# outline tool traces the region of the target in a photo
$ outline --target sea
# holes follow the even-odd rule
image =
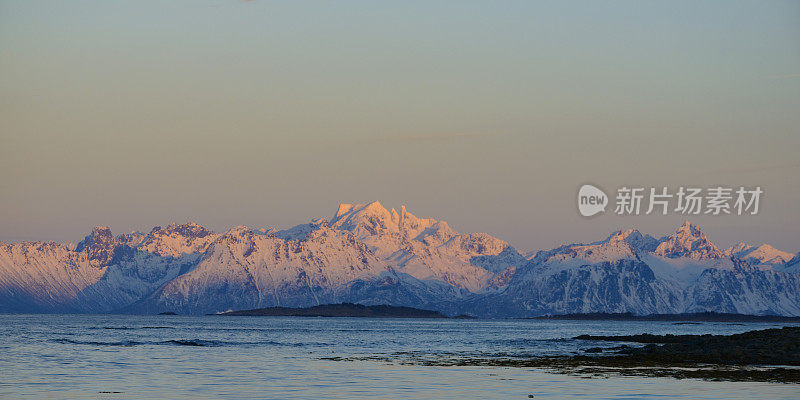
[[[583,353],[599,343],[572,339],[579,334],[622,335],[643,333],[662,334],[729,334],[798,324],[770,323],[689,323],[622,321],[599,321],[402,319],[199,316],[66,315],[34,315],[0,314],[0,399],[468,399],[800,399],[800,384],[729,382],[630,376],[584,376],[531,368],[472,366],[437,366],[435,360],[482,357],[526,357]]]

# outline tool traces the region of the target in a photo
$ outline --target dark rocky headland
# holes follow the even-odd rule
[[[645,347],[620,347],[615,350],[617,354],[608,358],[635,360],[641,362],[735,365],[767,365],[800,366],[800,327],[786,327],[779,329],[769,329],[730,335],[654,335],[646,334],[627,336],[603,336],[581,335],[574,339],[583,340],[646,343]]]
[[[800,383],[800,327],[786,327],[728,335],[656,335],[646,334],[623,336],[602,336],[582,335],[571,339],[596,342],[598,346],[586,349],[584,353],[567,356],[522,357],[511,354],[488,356],[479,355],[408,353],[370,356],[350,359],[385,361],[385,362],[437,366],[480,366],[538,368],[553,372],[592,377],[604,377],[615,375],[704,379],[708,380]],[[333,357],[338,360],[349,360]]]
[[[779,323],[800,322],[800,317],[796,316],[764,315],[757,315],[726,313],[710,312],[638,315],[629,313],[581,313],[539,316],[525,319],[556,320],[577,320],[600,321],[665,321],[688,322],[775,322]]]
[[[225,312],[217,315],[234,316],[284,316],[307,317],[354,317],[377,318],[448,318],[447,316],[437,311],[420,309],[409,307],[382,305],[378,305],[368,306],[359,304],[347,303],[333,304],[322,305],[304,308],[274,307],[246,310]]]

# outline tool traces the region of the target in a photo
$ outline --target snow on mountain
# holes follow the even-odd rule
[[[603,261],[591,264],[575,264],[566,268],[539,269],[534,265],[534,274],[521,274],[512,278],[504,292],[499,296],[490,296],[489,308],[483,313],[498,316],[531,316],[549,314],[600,312],[631,312],[639,314],[666,313],[673,312],[681,307],[681,299],[676,290],[665,282],[658,279],[648,265],[636,259],[619,259],[612,261]],[[501,306],[493,305],[491,297],[499,301]]]
[[[85,252],[91,265],[97,267],[105,266],[111,259],[116,245],[116,240],[108,227],[95,227],[90,235],[76,245],[76,251],[81,252]]]
[[[390,212],[377,201],[369,204],[341,204],[330,223],[332,227],[352,232],[357,238],[367,244],[377,256],[399,271],[424,281],[440,281],[474,292],[484,289],[501,281],[492,281],[494,275],[508,269],[513,269],[524,262],[524,258],[506,242],[484,233],[460,234],[454,230],[444,221],[416,217],[403,206],[398,213],[394,208]]]
[[[317,221],[273,234],[257,234],[242,226],[231,229],[209,246],[202,260],[191,270],[172,280],[142,302],[134,306],[134,310],[151,312],[169,310],[188,313],[203,313],[237,309],[277,306],[306,306],[347,301],[381,304],[385,303],[422,305],[428,303],[425,297],[432,297],[423,286],[399,275],[374,254],[350,232],[331,228],[326,221]]]
[[[28,242],[8,244],[0,243],[0,312],[14,312],[67,311],[69,302],[77,296],[82,290],[100,279],[105,272],[105,267],[97,267],[106,256],[105,252],[100,249],[92,249],[89,242],[85,242],[80,251],[76,251],[68,245],[58,244],[51,242]]]
[[[729,270],[733,269],[733,264],[730,258],[724,258],[704,260],[698,260],[688,257],[669,258],[657,255],[653,253],[647,253],[640,256],[641,260],[648,265],[657,277],[662,280],[668,282],[680,290],[685,290],[699,277],[702,272],[708,269]]]
[[[655,254],[661,256],[671,258],[685,257],[697,260],[704,260],[721,258],[723,256],[722,252],[717,246],[710,242],[704,233],[696,226],[686,221],[675,233],[663,239],[655,250]]]
[[[733,257],[733,269],[705,269],[689,289],[687,295],[688,304],[685,308],[685,312],[708,311],[731,313],[754,314],[800,315],[800,275],[766,269],[751,265],[746,262]]]
[[[460,234],[441,220],[415,217],[402,206],[399,212],[376,203],[340,205],[331,221],[319,219],[284,230],[237,227],[219,234],[194,223],[153,228],[148,234],[133,232],[115,237],[108,227],[98,227],[76,245],[47,242],[0,243],[0,312],[174,312],[200,314],[232,309],[277,306],[303,306],[342,302],[405,305],[486,316],[514,317],[581,312],[673,313],[705,310],[762,314],[800,315],[800,257],[763,245],[738,244],[722,253],[698,227],[687,222],[670,235],[659,240],[633,229],[615,231],[603,240],[586,244],[570,244],[524,257],[506,242],[484,233]]]
[[[651,252],[655,250],[659,243],[659,241],[650,235],[643,234],[635,229],[629,229],[627,230],[619,230],[611,234],[608,238],[600,242],[603,243],[603,242],[612,244],[616,242],[625,242],[638,251],[646,251]]]
[[[180,225],[171,224],[165,228],[155,227],[152,230],[140,243],[135,246],[139,250],[163,256],[173,257],[173,258],[192,253],[202,253],[215,240],[220,236],[195,223],[192,222]]]
[[[655,244],[655,239],[649,236],[645,237],[636,230],[621,230],[613,233],[603,240],[588,244],[575,244],[565,245],[549,251],[540,251],[531,259],[534,265],[538,266],[537,270],[548,269],[555,271],[582,265],[606,262],[614,262],[622,260],[637,260],[637,252],[646,249],[641,246],[652,248]]]
[[[0,310],[12,311],[19,309],[14,304],[25,304],[24,310],[35,311],[110,312],[137,301],[188,268],[199,259],[210,242],[217,236],[196,224],[190,223],[182,225],[173,224],[164,229],[156,227],[147,235],[135,232],[114,237],[108,227],[97,227],[72,249],[67,245],[29,242],[0,246]]]
[[[659,279],[651,268],[640,258],[655,249],[658,243],[653,237],[632,229],[614,232],[605,239],[594,243],[565,245],[552,250],[539,252],[511,278],[505,291],[500,295],[486,296],[489,307],[484,312],[501,316],[524,316],[586,312],[631,312],[643,314],[669,312],[681,306],[679,290],[674,283]],[[496,300],[500,305],[490,304]]]
[[[194,223],[153,228],[149,234],[134,232],[114,237],[107,227],[99,227],[76,246],[34,243],[3,245],[0,249],[0,297],[2,310],[97,312],[171,310],[192,313],[212,312],[230,308],[281,305],[295,306],[341,301],[426,305],[442,299],[455,299],[491,284],[503,284],[503,277],[490,282],[496,271],[509,275],[514,272],[509,267],[524,260],[506,243],[485,234],[460,235],[442,221],[417,218],[405,210],[388,212],[378,202],[365,205],[341,206],[333,225],[322,219],[281,231],[263,229],[255,232],[245,227],[237,227],[220,235]]]
[[[763,265],[780,266],[790,261],[794,256],[794,254],[781,251],[767,244],[763,244],[759,246],[749,245],[743,242],[740,242],[725,251],[724,255],[728,257],[732,256],[754,265],[763,264]]]
[[[195,223],[177,225],[173,223],[165,228],[154,227],[149,234],[126,241],[127,235],[118,235],[113,257],[109,262],[104,275],[96,282],[82,290],[72,302],[71,308],[79,311],[98,310],[109,312],[126,307],[150,294],[159,287],[191,269],[202,257],[208,246],[220,236]]]
[[[540,251],[511,278],[502,294],[490,294],[481,299],[472,299],[468,304],[486,315],[507,316],[526,316],[582,312],[631,312],[640,314],[706,311],[796,315],[800,312],[800,276],[776,270],[766,265],[754,265],[736,256],[746,254],[761,260],[775,260],[776,254],[786,258],[786,254],[761,245],[761,252],[753,249],[725,257],[698,227],[687,222],[672,235],[657,241],[634,230],[613,232],[607,239],[595,243],[566,245],[549,251]]]
[[[126,234],[117,235],[116,240],[117,244],[121,245],[125,245],[130,247],[134,247],[140,244],[148,235],[141,232],[133,231]]]
[[[796,255],[784,265],[779,267],[781,271],[796,274],[800,273],[800,252]]]

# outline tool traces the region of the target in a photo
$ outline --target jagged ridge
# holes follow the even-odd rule
[[[331,220],[319,219],[284,230],[237,227],[219,234],[194,223],[153,228],[148,234],[133,232],[114,237],[108,227],[98,227],[77,245],[34,242],[0,244],[0,312],[154,312],[171,311],[196,314],[248,308],[312,306],[329,303],[391,304],[486,316],[531,316],[547,314],[599,312],[672,313],[707,311],[755,314],[800,315],[800,258],[765,245],[738,244],[722,252],[698,227],[687,222],[672,234],[657,240],[634,229],[617,231],[597,243],[566,245],[526,258],[506,242],[484,233],[460,234],[443,221],[417,217],[401,207],[399,211],[374,203],[340,205]]]

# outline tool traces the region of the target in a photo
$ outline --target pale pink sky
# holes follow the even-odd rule
[[[191,220],[219,230],[237,225],[286,227],[332,214],[338,203],[380,201],[391,208],[404,204],[415,214],[447,220],[457,231],[488,231],[523,250],[550,248],[565,242],[598,240],[616,228],[635,227],[660,237],[675,229],[687,218],[681,215],[580,218],[575,207],[575,192],[586,181],[611,189],[625,185],[658,186],[761,186],[765,191],[759,216],[691,217],[722,247],[737,241],[768,242],[786,251],[800,251],[800,112],[800,5],[796,2],[671,2],[660,4],[628,1],[610,3],[462,2],[452,5],[423,2],[248,2],[218,1],[122,2],[3,1],[0,5],[0,218],[0,241],[37,240],[77,241],[95,225],[109,225],[116,233]]]

